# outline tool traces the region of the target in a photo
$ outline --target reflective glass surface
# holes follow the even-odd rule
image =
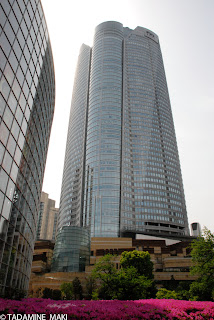
[[[0,186],[1,190],[0,215],[0,239],[1,243],[0,266],[0,294],[13,297],[12,290],[27,290],[30,275],[35,236],[37,216],[49,139],[54,110],[55,90],[54,72],[51,48],[47,34],[39,30],[43,16],[40,1],[7,1],[3,0],[0,4],[0,18],[3,25],[0,35],[1,48],[0,99],[1,103],[0,142]],[[34,28],[33,23],[33,14],[37,15],[37,37],[41,42],[36,53],[33,39],[31,33]],[[43,28],[48,29],[44,23]],[[37,68],[39,60],[41,62]]]
[[[89,226],[91,230],[91,236],[100,237],[115,237],[127,234],[127,232],[181,236],[189,234],[186,208],[177,145],[164,67],[158,36],[146,28],[138,27],[134,29],[125,28],[118,22],[111,21],[102,23],[96,27],[93,46],[90,53],[84,61],[87,67],[83,68],[83,62],[78,61],[72,104],[66,151],[60,210],[60,228],[64,225]],[[78,103],[82,98],[85,103]]]
[[[65,226],[58,231],[53,257],[51,271],[54,272],[85,272],[85,266],[89,265],[90,255],[90,232],[88,228],[84,228],[75,226]]]

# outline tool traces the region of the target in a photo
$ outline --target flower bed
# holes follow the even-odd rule
[[[0,319],[6,319],[6,317],[1,315],[7,315],[7,320],[8,319],[17,319],[10,314],[18,314],[22,315],[27,314],[45,314],[45,318],[48,319],[54,317],[51,315],[56,315],[55,319],[60,319],[59,313],[60,314],[68,315],[63,319],[80,319],[84,320],[91,319],[108,320],[112,319],[116,320],[145,319],[167,319],[172,320],[181,319],[198,320],[205,319],[214,320],[214,302],[202,302],[174,300],[163,300],[155,299],[131,301],[119,301],[115,300],[109,301],[92,301],[82,300],[78,301],[74,300],[68,301],[58,301],[47,299],[28,298],[20,301],[0,299]]]

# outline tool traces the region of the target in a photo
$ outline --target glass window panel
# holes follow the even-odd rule
[[[6,64],[7,59],[6,58],[1,48],[0,49],[0,67],[2,71],[3,71]]]
[[[36,38],[35,32],[33,27],[31,27],[30,32],[30,33],[32,40],[33,44],[35,42]]]
[[[1,142],[0,143],[0,164],[1,164],[4,154],[5,148]]]
[[[0,190],[4,193],[5,193],[7,185],[8,180],[8,176],[5,171],[1,169],[0,174]]]
[[[17,105],[17,101],[12,91],[11,90],[10,95],[8,100],[8,104],[10,108],[14,115],[15,111]]]
[[[24,57],[24,54],[21,59],[20,64],[24,74],[25,76],[28,67],[26,61]]]
[[[28,83],[29,87],[31,87],[32,77],[30,73],[29,69],[27,70],[26,79]]]
[[[13,5],[13,10],[16,17],[19,23],[20,23],[22,18],[22,14],[17,3],[17,1],[15,1]]]
[[[9,13],[11,8],[9,2],[6,0],[1,0],[1,5],[2,3],[5,12],[8,17],[8,15]]]
[[[11,247],[9,245],[5,244],[4,253],[3,252],[2,262],[6,264],[8,263],[10,255]]]
[[[30,36],[29,34],[27,41],[28,48],[30,53],[31,53],[33,49],[33,44]]]
[[[17,40],[15,40],[13,45],[13,49],[17,58],[19,59],[17,60],[20,60],[22,52],[21,48]]]
[[[5,77],[7,80],[10,86],[11,86],[14,78],[14,73],[9,64],[8,62],[5,67],[4,72]]]
[[[4,31],[7,36],[7,38],[12,46],[13,43],[15,38],[15,36],[14,32],[10,25],[8,21],[7,21],[4,27]]]
[[[23,50],[25,44],[25,40],[23,35],[21,29],[19,29],[17,35],[18,41],[22,50]]]
[[[6,220],[1,216],[0,219],[0,237],[3,241],[5,238],[7,233],[8,221]],[[2,249],[2,242],[0,246]],[[1,252],[0,254],[1,256]]]
[[[13,12],[12,9],[9,16],[9,20],[15,33],[17,33],[19,27],[16,17]]]
[[[7,109],[6,107],[4,114],[3,119],[8,128],[10,129],[12,124],[13,119],[13,115],[8,107]]]
[[[2,116],[3,115],[6,104],[6,103],[2,95],[1,94],[0,92],[0,116]]]
[[[22,89],[27,100],[29,92],[29,88],[26,81],[25,81]]]
[[[30,109],[31,109],[33,105],[33,101],[34,102],[32,97],[30,93],[29,95],[28,100],[28,105]],[[29,118],[30,117],[27,118],[26,116],[27,121]]]
[[[11,132],[13,135],[16,141],[17,141],[18,137],[18,136],[20,129],[15,119],[14,119],[12,127]]]
[[[8,129],[4,123],[5,122],[1,122],[0,131],[1,133],[0,138],[3,144],[6,146],[9,134],[9,130]]]
[[[12,164],[12,159],[9,153],[6,151],[4,157],[3,161],[2,166],[4,169],[8,174],[10,173],[10,169]]]
[[[26,24],[24,18],[21,23],[21,27],[25,40],[27,38],[28,32]]]
[[[22,87],[24,80],[24,75],[20,66],[19,65],[16,76],[19,82],[21,87]]]
[[[26,104],[26,100],[24,94],[21,92],[19,100],[19,103],[20,107],[23,111],[24,112]]]
[[[23,117],[23,113],[19,106],[18,106],[16,110],[16,115],[15,116],[17,121],[20,126],[21,126],[21,124]]]
[[[16,143],[13,137],[11,136],[13,135],[10,135],[8,141],[7,145],[7,149],[10,153],[13,157],[15,151],[16,145]]]
[[[15,183],[16,181],[17,176],[18,172],[18,168],[17,165],[13,162],[13,163],[10,176]]]
[[[20,8],[22,12],[23,14],[24,12],[26,7],[25,4],[23,0],[19,0],[18,3]],[[26,2],[27,2],[27,1],[26,0]]]
[[[2,29],[4,25],[7,19],[7,18],[2,8],[1,7],[0,5],[0,18]]]
[[[21,89],[19,84],[16,78],[15,77],[12,88],[13,92],[14,93],[16,98],[19,99],[19,97]]]
[[[21,150],[22,150],[25,140],[24,136],[21,131],[20,133],[18,141],[18,144]]]
[[[31,23],[29,15],[27,10],[26,9],[24,17],[28,30],[30,29]]]
[[[31,21],[34,15],[34,13],[31,6],[31,2],[29,1],[27,5],[27,9],[30,17],[31,19]]]
[[[4,76],[2,75],[0,82],[0,91],[5,99],[6,101],[7,99],[10,91],[10,87],[7,82]]]
[[[19,167],[19,165],[22,155],[21,152],[18,146],[17,146],[15,154],[14,159],[16,162]]]
[[[13,51],[11,49],[11,52],[9,58],[10,65],[11,65],[14,72],[15,74],[18,66],[18,61]]]

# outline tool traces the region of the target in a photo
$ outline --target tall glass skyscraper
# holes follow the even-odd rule
[[[47,153],[51,127],[53,118],[55,98],[55,88],[54,69],[51,48],[46,24],[42,7],[39,0],[14,1],[2,0],[0,4],[0,19],[1,23],[0,38],[0,166],[0,296],[15,297],[27,290],[30,276],[36,230],[37,217],[40,203],[40,198]]]
[[[163,62],[158,36],[148,29],[141,27],[134,29],[124,28],[121,23],[112,21],[102,23],[96,27],[93,48],[83,45],[80,52],[73,91],[70,120],[67,141],[58,228],[65,226],[90,227],[91,236],[100,237],[116,237],[134,233],[142,233],[152,235],[169,235],[180,236],[189,235],[186,207],[180,166],[173,120]]]

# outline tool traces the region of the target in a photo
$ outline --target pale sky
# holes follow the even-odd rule
[[[52,46],[55,67],[56,87],[56,102],[43,187],[43,191],[49,194],[50,199],[56,200],[56,206],[59,206],[66,140],[74,76],[79,50],[82,43],[92,46],[95,26],[105,21],[115,20],[122,23],[124,27],[134,28],[140,26],[150,29],[159,36],[166,74],[175,127],[184,186],[189,224],[193,222],[199,222],[202,226],[206,226],[214,232],[214,196],[213,192],[214,178],[214,34],[214,0],[94,0],[41,0],[46,18]]]

